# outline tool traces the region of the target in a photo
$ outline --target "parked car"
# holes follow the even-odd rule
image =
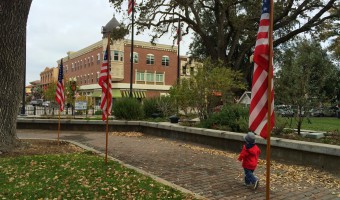
[[[34,99],[36,100],[32,100],[30,103],[31,105],[36,106],[41,106],[43,103],[43,99]]]
[[[336,117],[337,115],[337,111],[338,113],[339,108],[335,106],[331,106],[333,107],[322,108],[312,109],[310,111],[311,116],[316,117]]]
[[[286,109],[278,109],[276,112],[279,116],[284,117],[293,117],[294,115],[294,111],[293,111],[289,109],[284,110]]]
[[[320,108],[314,108],[309,111],[311,116],[314,117],[323,117],[324,115],[323,110]]]
[[[331,117],[335,117],[337,116],[337,112],[339,109],[338,107],[334,106],[326,108],[323,110],[323,112],[324,116]]]
[[[42,106],[47,107],[49,107],[50,103],[50,101],[46,101],[42,103]]]

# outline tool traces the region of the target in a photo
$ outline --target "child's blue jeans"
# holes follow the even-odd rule
[[[257,179],[254,175],[254,173],[253,175],[254,170],[251,170],[244,168],[245,176],[245,184],[249,185],[250,184],[256,184],[254,183],[258,180]]]

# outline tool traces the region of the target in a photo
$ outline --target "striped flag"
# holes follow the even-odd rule
[[[106,120],[108,116],[110,116],[112,105],[112,100],[111,81],[111,77],[110,70],[108,64],[108,51],[107,48],[104,55],[104,59],[101,68],[99,80],[99,84],[102,88],[101,103],[100,107],[102,110],[102,120]]]
[[[130,15],[130,14],[133,10],[133,8],[136,4],[135,0],[129,0],[128,3],[128,15]]]
[[[254,68],[252,84],[252,89],[250,109],[249,124],[249,129],[264,138],[267,138],[268,108],[268,73],[272,73],[270,74],[273,75],[273,70],[269,71],[269,58],[269,52],[270,48],[269,39],[270,12],[270,0],[263,0],[262,13],[260,21],[256,44],[254,54]],[[275,119],[274,116],[274,97],[273,80],[271,80],[271,106],[270,127],[270,131],[274,126]]]
[[[64,109],[64,102],[65,98],[64,93],[63,76],[63,60],[61,59],[60,67],[59,68],[58,79],[56,93],[56,100],[58,103],[60,107],[60,111],[63,111]]]

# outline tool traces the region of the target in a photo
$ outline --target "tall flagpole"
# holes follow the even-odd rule
[[[59,108],[59,112],[58,123],[58,147],[60,144],[60,110]]]
[[[181,32],[180,21],[180,17],[179,15],[178,24],[178,31],[177,35],[178,35],[177,41],[178,45],[178,55],[177,70],[177,83],[179,86],[180,80],[180,48]]]
[[[129,97],[132,98],[132,89],[133,73],[133,64],[134,60],[133,56],[134,48],[134,8],[135,0],[131,0],[132,6],[131,4],[132,8],[132,29],[131,34],[132,32],[131,37],[131,48],[130,63],[131,67],[130,65],[130,86]]]
[[[271,124],[271,118],[272,90],[273,70],[273,16],[274,4],[273,0],[270,0],[270,22],[268,38],[269,36],[269,57],[268,78],[268,85],[267,92],[268,96],[268,100],[267,127],[267,139],[266,158],[266,199],[269,200],[270,198],[270,152]]]
[[[105,162],[107,165],[108,149],[108,119],[110,114],[109,111],[109,101],[108,94],[110,89],[111,91],[111,86],[109,89],[109,78],[111,66],[110,56],[111,58],[110,45],[110,31],[108,32],[108,36],[107,53],[108,51],[107,60],[108,64],[107,67],[108,68],[107,71],[106,86],[107,84],[106,95],[106,115],[107,113],[106,120],[106,143],[105,158]]]

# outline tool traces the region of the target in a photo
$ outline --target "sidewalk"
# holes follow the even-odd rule
[[[207,198],[215,200],[230,199],[257,199],[261,200],[265,199],[266,193],[265,188],[265,161],[261,160],[258,169],[254,172],[261,180],[259,188],[255,191],[249,188],[243,187],[243,170],[240,163],[237,160],[237,154],[215,149],[201,145],[187,143],[173,140],[134,133],[123,134],[113,133],[109,133],[109,145],[108,149],[109,155],[122,161],[182,187]],[[271,173],[271,190],[270,195],[271,199],[338,199],[340,200],[340,177],[310,168],[288,165],[272,162]],[[105,132],[92,132],[62,131],[60,134],[60,139],[76,141],[103,152],[105,151]],[[57,131],[45,130],[19,130],[17,132],[19,138],[36,138],[57,139]]]

